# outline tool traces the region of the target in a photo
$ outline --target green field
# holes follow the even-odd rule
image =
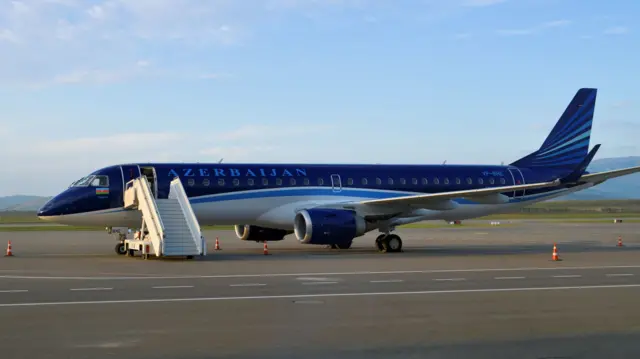
[[[565,222],[610,222],[615,218],[640,218],[640,200],[608,200],[604,201],[560,201],[539,203],[523,209],[518,212],[487,216],[477,219],[486,221],[496,220],[503,221],[521,219],[532,219],[561,220]],[[34,212],[0,212],[0,231],[51,231],[104,230],[104,227],[90,227],[50,226],[45,222],[38,219]],[[437,222],[426,222],[402,226],[406,228],[433,228],[451,226],[438,220]],[[206,226],[202,229],[232,229],[232,226]],[[462,226],[471,226],[475,227],[490,226],[490,223],[476,223],[469,225],[462,224]],[[630,219],[625,222],[640,222],[638,219]],[[12,224],[20,225],[19,227],[7,226]],[[26,224],[37,224],[37,226],[30,226]]]

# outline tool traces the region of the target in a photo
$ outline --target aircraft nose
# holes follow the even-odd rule
[[[47,219],[47,217],[51,217],[55,215],[57,211],[56,210],[56,204],[54,200],[50,200],[41,207],[37,212],[37,216],[41,219]]]

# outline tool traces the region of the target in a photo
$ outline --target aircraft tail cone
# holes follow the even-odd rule
[[[558,253],[556,244],[554,243],[552,255],[552,261],[560,261],[560,259]]]
[[[8,257],[13,256],[12,249],[12,244],[10,240],[9,239],[6,252],[5,256]]]

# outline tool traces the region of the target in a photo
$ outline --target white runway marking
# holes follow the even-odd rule
[[[454,290],[409,291],[401,292],[372,292],[350,293],[305,294],[257,296],[215,297],[170,298],[158,299],[105,300],[103,301],[76,301],[54,302],[42,302],[8,303],[0,304],[0,307],[26,307],[49,306],[72,305],[103,304],[119,304],[152,303],[191,302],[253,300],[282,299],[307,298],[350,297],[375,296],[429,295],[446,294],[467,294],[480,293],[503,292],[546,291],[605,289],[640,288],[640,284],[630,284],[626,285],[605,285],[583,286],[541,287],[505,288]]]
[[[527,277],[519,276],[515,276],[513,277],[494,277],[494,279],[499,280],[511,280],[520,279],[524,279]]]
[[[154,289],[171,289],[188,288],[192,288],[195,286],[185,285],[180,285],[178,286],[155,286],[151,288]]]
[[[548,270],[552,271],[565,270],[589,270],[612,269],[640,269],[640,265],[624,265],[620,266],[606,266],[558,267],[532,267],[510,268],[487,268],[465,269],[445,269],[423,270],[380,271],[329,272],[321,273],[288,273],[254,274],[191,275],[179,276],[169,276],[129,277],[125,276],[119,277],[77,277],[33,276],[5,275],[0,275],[0,278],[13,279],[32,279],[55,280],[154,280],[177,279],[204,279],[227,278],[275,277],[329,276],[362,275],[395,274],[420,274],[441,273],[490,272],[529,271],[543,271]]]
[[[622,273],[618,274],[607,274],[605,275],[609,277],[626,276],[632,276],[635,274],[625,273]]]
[[[395,283],[404,282],[403,280],[399,279],[393,279],[391,280],[371,280],[370,283]]]
[[[555,278],[574,278],[583,277],[580,275],[556,275],[551,277]]]
[[[234,287],[244,287],[261,286],[266,286],[266,284],[256,283],[247,283],[245,284],[232,284],[229,286]]]
[[[316,277],[298,277],[297,280],[306,281],[329,281],[333,280],[332,278]]]
[[[73,291],[98,291],[111,290],[114,288],[74,288],[69,290]]]
[[[436,281],[462,281],[467,280],[464,278],[441,278],[437,279],[433,279]]]
[[[335,281],[329,281],[321,282],[317,281],[319,282],[304,282],[301,284],[306,285],[317,285],[332,284],[336,284],[339,282]]]
[[[28,290],[0,290],[0,293],[17,293],[28,292]]]

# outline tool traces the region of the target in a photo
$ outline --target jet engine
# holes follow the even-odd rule
[[[275,229],[256,226],[250,225],[234,225],[235,231],[238,238],[245,241],[254,241],[258,242],[269,241],[278,241],[283,240],[286,235],[293,233],[292,231],[288,231],[280,229]]]
[[[294,232],[297,239],[302,243],[309,244],[349,246],[354,238],[364,235],[369,228],[364,218],[358,215],[353,211],[349,210],[329,209],[318,208],[303,210],[297,213],[294,220]]]

